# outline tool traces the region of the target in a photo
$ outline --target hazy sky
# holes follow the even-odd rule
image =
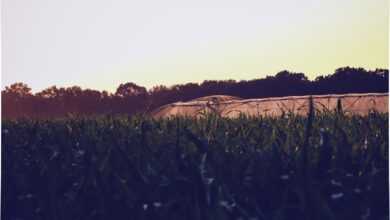
[[[79,85],[85,88],[113,91],[121,83],[130,81],[149,88],[158,84],[169,85],[188,82],[200,82],[206,79],[253,79],[275,74],[284,69],[306,73],[311,79],[318,75],[332,73],[336,68],[345,66],[363,67],[369,69],[388,68],[388,0],[235,0],[189,0],[143,0],[139,1],[121,0],[2,0],[2,88],[14,82],[25,82],[36,92],[52,85],[63,86]]]

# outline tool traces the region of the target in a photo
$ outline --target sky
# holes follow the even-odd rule
[[[304,72],[311,80],[317,76],[333,73],[335,69],[343,66],[362,67],[367,69],[388,68],[389,8],[387,0],[220,0],[145,0],[139,1],[126,0],[2,0],[1,22],[2,26],[2,67],[2,88],[15,82],[25,82],[36,92],[51,86],[77,86],[113,92],[120,83],[131,82],[150,88],[156,85],[172,85],[181,83],[231,79],[240,80],[248,80],[273,75],[282,70],[289,70],[295,72]]]

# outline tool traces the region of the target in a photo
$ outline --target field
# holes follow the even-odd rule
[[[388,219],[389,196],[388,185],[388,114],[373,112],[367,115],[345,115],[341,110],[317,114],[311,110],[308,116],[285,114],[278,117],[255,117],[222,118],[211,114],[196,118],[169,118],[156,120],[145,116],[121,117],[70,118],[41,121],[27,119],[2,121],[2,201],[3,205],[2,218],[7,220],[26,219],[68,220],[107,219],[190,219],[198,220],[211,219],[327,219]]]

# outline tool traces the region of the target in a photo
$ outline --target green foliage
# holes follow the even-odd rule
[[[375,113],[365,116],[344,116],[341,112],[330,112],[312,115],[308,118],[289,114],[277,118],[265,117],[250,118],[243,115],[236,119],[221,118],[216,114],[205,115],[195,119],[187,118],[151,119],[144,116],[120,117],[71,118],[50,120],[6,120],[2,122],[3,215],[5,219],[200,219],[388,219],[388,115]]]

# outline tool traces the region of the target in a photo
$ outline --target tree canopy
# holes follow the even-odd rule
[[[226,95],[244,98],[260,98],[285,96],[354,93],[388,92],[388,69],[377,69],[373,71],[368,71],[362,68],[343,67],[337,69],[332,74],[317,77],[313,80],[309,80],[304,73],[296,73],[285,70],[278,73],[274,76],[269,76],[259,79],[237,81],[233,80],[207,80],[200,83],[191,83],[174,85],[170,87],[159,85],[148,90],[144,87],[131,82],[120,84],[113,94],[106,91],[101,91],[90,89],[83,89],[78,86],[73,86],[67,88],[52,86],[34,94],[31,92],[31,88],[26,84],[19,82],[6,87],[2,92],[2,116],[7,118],[28,117],[36,117],[41,118],[65,116],[69,113],[79,115],[102,114],[130,114],[147,112],[165,104],[180,101],[185,101],[209,95]]]

